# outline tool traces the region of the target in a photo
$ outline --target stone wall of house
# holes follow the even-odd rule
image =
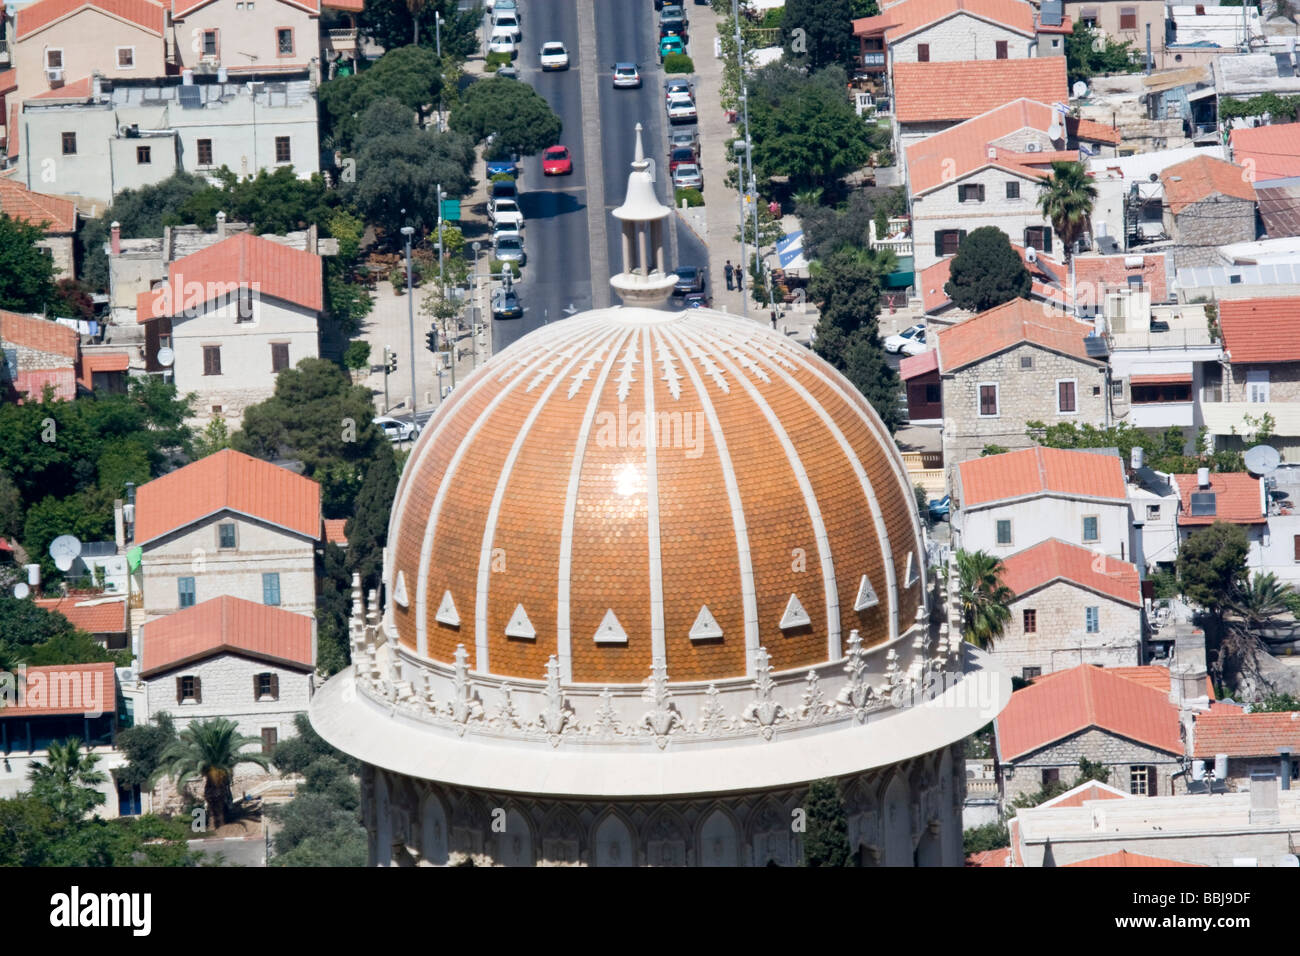
[[[1182,769],[1179,757],[1093,727],[1000,766],[1003,794],[1007,805],[1019,796],[1036,793],[1043,787],[1043,770],[1057,770],[1062,783],[1072,784],[1078,775],[1078,766],[1081,758],[1101,763],[1110,770],[1109,784],[1123,791],[1129,791],[1132,767],[1155,766],[1160,796],[1171,795],[1175,786],[1179,795],[1186,792],[1186,778],[1171,779]]]
[[[1255,202],[1217,195],[1183,208],[1176,216],[1166,211],[1166,230],[1176,243],[1171,251],[1172,265],[1175,269],[1188,267],[1218,265],[1223,263],[1216,247],[1230,243],[1252,241],[1256,238],[1256,223]]]
[[[995,226],[1004,232],[1013,243],[1022,244],[1027,226],[1052,228],[1036,206],[1041,187],[1032,177],[1015,175],[1004,170],[988,167],[951,181],[913,200],[913,225],[915,269],[921,271],[943,258],[936,253],[935,231],[954,229],[964,230],[968,233],[983,226]],[[959,200],[959,186],[983,184],[985,198],[983,202],[973,199]],[[1007,182],[1019,184],[1019,198],[1007,198]],[[1051,255],[1059,253],[1059,238],[1053,232]],[[1021,142],[1005,148],[1023,148]]]
[[[1064,581],[1059,581],[1028,594],[1010,605],[1011,618],[1001,639],[995,643],[993,653],[1002,667],[1014,676],[1023,676],[1024,668],[1037,667],[1043,675],[1083,664],[1092,664],[1110,667],[1141,665],[1142,615],[1140,608],[1106,597]],[[1089,606],[1099,608],[1099,632],[1089,634],[1086,629],[1086,610]],[[1024,632],[1024,613],[1027,609],[1036,611],[1036,632]]]
[[[1094,363],[1052,352],[1029,343],[1023,343],[1007,351],[943,377],[944,461],[950,471],[958,462],[978,457],[985,446],[994,443],[1012,451],[1035,444],[1025,435],[1027,421],[1042,421],[1049,425],[1064,422],[1103,424],[1105,415],[1104,377]],[[1057,381],[1067,379],[1076,380],[1076,412],[1062,414],[1057,412]],[[993,417],[979,416],[979,384],[998,384],[998,415]],[[1033,360],[1031,368],[1021,368],[1022,356]]]
[[[280,741],[296,734],[294,715],[306,712],[312,693],[312,674],[273,663],[230,654],[222,654],[178,667],[146,679],[148,716],[152,721],[158,713],[165,711],[173,716],[178,731],[184,729],[191,720],[223,717],[236,721],[241,734],[260,738],[264,728],[275,728]],[[279,678],[279,699],[254,699],[254,676],[263,673],[277,674]],[[177,678],[194,675],[200,679],[201,703],[190,700],[177,704]]]
[[[1268,374],[1269,402],[1300,402],[1300,362],[1277,362],[1277,363],[1259,364],[1234,363],[1229,366],[1228,390],[1224,397],[1224,401],[1241,402],[1249,401],[1249,394],[1247,386],[1249,372],[1266,370]]]
[[[963,14],[954,16],[892,44],[891,55],[893,62],[918,62],[917,44],[928,44],[930,62],[994,59],[996,55],[996,41],[1005,40],[1008,46],[1007,57],[1013,59],[1026,58],[1033,55],[1031,38],[1000,25]]]

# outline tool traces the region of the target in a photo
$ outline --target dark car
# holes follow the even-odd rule
[[[523,317],[523,309],[516,293],[511,289],[499,289],[493,294],[492,303],[492,314],[495,319],[518,319]]]
[[[674,270],[677,280],[673,293],[674,296],[684,296],[693,293],[703,293],[705,286],[705,271],[702,267],[681,265]]]
[[[518,200],[518,191],[516,182],[512,179],[491,181],[491,187],[489,196],[493,200],[505,198]]]
[[[679,3],[668,3],[660,6],[661,14],[661,19],[676,18],[686,19],[686,14],[683,5]]]
[[[697,163],[697,157],[694,149],[687,147],[680,147],[672,150],[669,157],[669,169],[670,175],[681,163],[692,164]]]
[[[673,35],[681,37],[684,43],[689,39],[687,29],[687,21],[682,18],[678,17],[661,20],[659,27],[659,35],[661,39],[668,36]]]

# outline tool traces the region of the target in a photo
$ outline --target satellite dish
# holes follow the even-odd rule
[[[57,567],[63,572],[71,568],[72,562],[81,554],[82,544],[74,535],[62,535],[55,538],[49,546],[49,554],[55,561]]]
[[[163,347],[157,352],[156,359],[159,365],[166,367],[170,367],[174,364],[175,355],[174,350],[168,347]]]
[[[1086,83],[1081,80],[1076,82],[1073,84],[1072,91],[1075,98],[1083,98],[1087,96],[1088,92],[1088,87]]]
[[[14,585],[13,590],[14,597],[20,600],[25,599],[30,593],[30,589],[28,585],[22,581]]]
[[[1266,445],[1257,445],[1247,450],[1244,456],[1244,462],[1248,471],[1253,474],[1261,476],[1266,476],[1276,471],[1280,464],[1280,454],[1274,447]]]
[[[1051,140],[1055,141],[1061,138],[1062,128],[1059,123],[1054,120],[1047,131],[1048,135]]]
[[[1025,256],[1028,262],[1033,263],[1037,263],[1037,250],[1031,246],[1025,249]]]

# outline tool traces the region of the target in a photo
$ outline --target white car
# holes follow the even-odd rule
[[[522,239],[518,223],[513,221],[499,220],[493,224],[492,231],[492,239],[494,244],[498,238],[508,236],[519,239]]]
[[[688,94],[680,93],[674,93],[667,100],[667,113],[669,121],[674,123],[697,120],[697,113],[695,103]]]
[[[522,39],[522,32],[519,19],[516,11],[497,11],[494,17],[492,33],[494,35],[504,31],[509,31],[517,43]]]
[[[895,335],[888,336],[885,340],[884,347],[886,352],[910,356],[919,354],[926,351],[926,331],[924,323],[918,323]]]
[[[490,53],[504,53],[509,55],[513,59],[517,53],[517,43],[511,34],[507,32],[500,34],[493,34],[490,39],[488,48]]]
[[[414,425],[408,421],[403,421],[385,416],[374,418],[373,423],[379,427],[391,442],[400,442],[414,439],[417,435],[417,431]]]
[[[489,202],[489,217],[494,226],[503,225],[511,225],[516,231],[522,229],[524,225],[524,218],[516,200],[505,198],[499,198]]]
[[[543,71],[554,70],[568,70],[570,63],[568,53],[564,43],[553,41],[544,44],[540,50],[539,59]]]

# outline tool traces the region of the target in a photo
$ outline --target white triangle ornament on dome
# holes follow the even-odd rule
[[[535,641],[537,634],[522,604],[518,604],[515,609],[510,620],[505,629],[505,636],[510,637]]]
[[[409,607],[409,603],[403,571],[399,570],[397,576],[393,592],[394,601],[400,606],[404,608]]]
[[[908,553],[904,578],[904,588],[909,588],[919,580],[919,574],[916,561],[915,552],[909,551]]]
[[[860,584],[854,604],[854,611],[864,611],[879,604],[879,599],[870,582],[868,576],[864,574],[861,579]]]
[[[459,627],[461,622],[450,590],[446,590],[435,615],[435,621],[454,627]]]
[[[705,604],[701,609],[689,633],[691,641],[699,641],[717,639],[723,637],[723,630]]]
[[[621,625],[612,609],[607,610],[594,636],[594,641],[599,644],[628,644],[628,635]]]
[[[791,594],[790,598],[780,622],[779,629],[786,630],[806,626],[812,623],[808,614],[799,601],[795,594]]]

